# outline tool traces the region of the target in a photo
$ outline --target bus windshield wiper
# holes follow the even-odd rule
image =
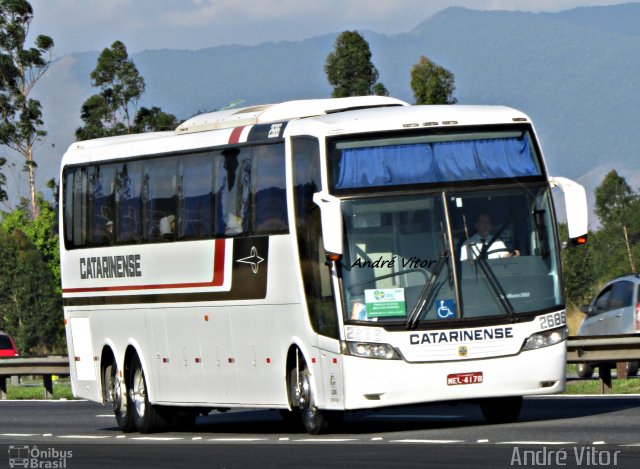
[[[420,315],[424,308],[428,303],[435,289],[437,279],[449,256],[449,250],[444,250],[440,255],[435,265],[431,277],[422,290],[419,296],[415,306],[410,314],[406,324],[406,329],[411,329],[415,327],[418,321]]]
[[[507,297],[506,293],[489,264],[488,264],[486,256],[480,256],[476,257],[475,261],[480,267],[488,281],[491,288],[498,299],[501,305],[511,320],[513,320],[515,314],[515,310]]]

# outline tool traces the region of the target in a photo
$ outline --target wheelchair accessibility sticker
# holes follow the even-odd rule
[[[436,309],[437,317],[441,319],[447,319],[455,317],[456,313],[455,308],[455,303],[453,299],[449,299],[439,300],[437,298],[435,305]]]

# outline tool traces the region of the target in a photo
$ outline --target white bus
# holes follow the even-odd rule
[[[566,326],[558,233],[551,195],[553,185],[563,189],[571,243],[585,242],[588,222],[584,188],[566,179],[549,178],[531,121],[523,112],[501,106],[412,106],[387,96],[350,98],[297,101],[209,113],[192,118],[173,131],[98,139],[72,144],[61,164],[61,258],[64,311],[74,396],[112,404],[121,431],[151,432],[176,423],[192,423],[198,413],[240,407],[280,409],[284,418],[300,419],[308,433],[323,432],[347,410],[441,401],[473,401],[479,403],[488,422],[516,421],[524,396],[562,392],[565,384]],[[480,224],[491,224],[489,239],[471,255],[463,256]]]

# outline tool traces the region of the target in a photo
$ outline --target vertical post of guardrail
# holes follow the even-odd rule
[[[44,398],[47,399],[52,399],[53,397],[52,375],[43,375],[44,394]]]
[[[0,376],[0,400],[3,400],[8,398],[7,389],[6,378],[7,380],[6,376]]]
[[[617,375],[617,379],[627,379],[627,371],[626,362],[618,362],[616,363]]]
[[[600,386],[601,390],[601,394],[612,394],[612,387],[611,368],[608,364],[604,363],[599,366]]]

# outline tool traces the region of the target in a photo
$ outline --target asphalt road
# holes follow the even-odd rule
[[[29,464],[41,467],[202,467],[225,468],[264,467],[462,467],[485,468],[520,467],[640,467],[640,396],[562,396],[526,398],[520,422],[503,425],[486,425],[477,407],[472,405],[440,405],[398,408],[350,413],[335,434],[315,436],[291,432],[275,411],[261,410],[238,410],[201,417],[192,431],[144,435],[119,433],[109,408],[85,401],[0,401],[0,465],[20,462],[15,457],[29,452]]]

